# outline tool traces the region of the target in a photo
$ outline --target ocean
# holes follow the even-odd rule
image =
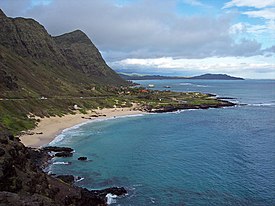
[[[203,110],[190,110],[161,114],[149,114],[124,117],[86,123],[66,130],[53,141],[51,145],[72,147],[75,151],[74,156],[70,158],[56,158],[49,169],[56,174],[72,174],[83,178],[76,185],[92,189],[97,189],[115,186],[122,186],[127,189],[128,195],[121,198],[112,199],[112,205],[208,205],[215,206],[228,205],[267,206],[275,205],[275,80],[246,80],[242,81],[214,80],[145,80],[136,82],[142,85],[154,84],[156,89],[168,89],[163,86],[170,86],[169,90],[178,91],[195,91],[215,94],[221,97],[228,97],[235,98],[234,101],[245,105],[235,107]],[[87,156],[89,160],[85,162],[76,160],[80,156]]]

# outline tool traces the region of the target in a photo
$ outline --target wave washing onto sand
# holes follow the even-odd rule
[[[53,146],[57,143],[63,141],[63,140],[66,135],[64,134],[70,131],[74,131],[73,130],[77,129],[83,125],[90,123],[90,122],[94,120],[89,120],[86,122],[84,122],[73,126],[65,129],[58,135],[47,145],[52,146]]]
[[[51,146],[53,146],[57,144],[58,143],[62,142],[66,136],[66,133],[78,129],[82,126],[88,124],[96,122],[100,122],[107,121],[111,120],[124,118],[137,117],[144,116],[144,114],[132,114],[128,115],[120,116],[115,116],[107,118],[101,118],[90,120],[89,120],[86,122],[81,123],[69,128],[64,129],[61,133],[54,138],[48,145]]]
[[[64,139],[65,135],[63,134],[61,134],[57,136],[47,145],[52,146],[56,144],[56,143],[60,142]]]

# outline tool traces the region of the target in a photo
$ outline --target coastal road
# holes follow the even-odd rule
[[[21,101],[33,99],[43,100],[54,99],[62,100],[63,98],[64,100],[71,99],[102,99],[107,98],[114,97],[116,96],[103,96],[87,97],[62,97],[58,96],[60,97],[56,97],[42,98],[0,98],[0,101]]]

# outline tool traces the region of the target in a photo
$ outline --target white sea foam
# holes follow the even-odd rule
[[[189,83],[180,83],[179,85],[185,86],[189,86],[202,87],[210,87],[208,85],[204,85]]]
[[[106,196],[107,199],[107,203],[108,205],[116,203],[116,199],[114,198],[117,198],[117,195],[114,195],[110,193],[109,192]]]
[[[48,155],[51,155],[49,156],[54,157],[57,152],[50,151],[49,153],[48,151]]]
[[[59,142],[63,141],[63,140],[65,136],[66,135],[62,134],[64,131],[63,129],[63,132],[55,137],[49,144],[50,146],[54,145]]]
[[[58,143],[63,141],[66,135],[65,133],[69,132],[73,132],[72,131],[77,129],[84,125],[88,124],[94,121],[95,120],[88,120],[88,121],[81,123],[65,129],[51,141],[48,145],[52,146],[57,144]],[[79,132],[80,131],[76,132],[79,133]]]
[[[54,162],[53,165],[69,165],[71,163],[69,162]]]
[[[248,106],[253,106],[257,107],[266,106],[275,106],[275,103],[256,103],[252,104],[248,104]]]
[[[101,118],[95,119],[90,121],[89,123],[94,122],[99,122],[111,120],[116,119],[124,118],[137,117],[144,116],[144,114],[130,114],[128,115],[118,116],[106,118]]]
[[[169,113],[175,114],[179,114],[185,112],[187,110],[181,109],[183,110],[179,110],[172,112]]]
[[[76,179],[79,177],[76,177],[75,180],[75,182],[79,182],[83,180],[85,179],[83,177],[79,179]]]
[[[179,85],[187,86],[188,85],[192,85],[192,83],[180,83]]]
[[[210,87],[207,85],[196,85],[194,86],[201,87]]]
[[[150,200],[154,205],[155,203],[155,198],[151,197],[150,196]]]

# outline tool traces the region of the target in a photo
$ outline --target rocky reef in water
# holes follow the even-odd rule
[[[50,176],[44,173],[41,168],[48,158],[48,150],[35,150],[26,147],[21,143],[19,139],[5,132],[0,132],[0,205],[26,205],[30,206],[35,205],[45,205],[49,206],[62,205],[73,205],[77,206],[96,205],[107,205],[107,200],[106,195],[111,194],[119,196],[126,194],[128,192],[123,188],[116,187],[99,190],[89,190],[72,185],[70,181],[64,181],[65,179]]]
[[[155,108],[148,106],[144,108],[144,111],[151,113],[160,113],[173,112],[181,110],[196,109],[202,109],[217,108],[230,107],[238,105],[236,104],[228,101],[218,100],[220,101],[214,104],[201,104],[197,105],[185,104],[171,105],[163,106],[159,108]]]

